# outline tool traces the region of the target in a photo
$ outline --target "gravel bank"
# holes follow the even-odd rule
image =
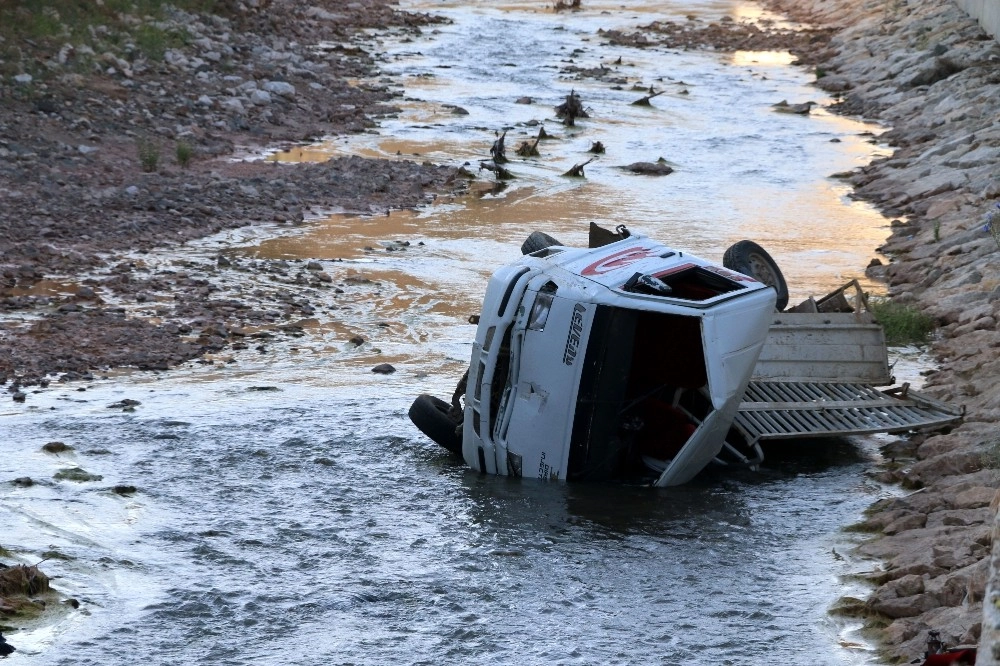
[[[156,276],[120,254],[179,244],[226,229],[258,223],[297,224],[307,217],[329,211],[369,213],[424,205],[437,193],[461,190],[466,182],[455,168],[397,160],[336,159],[320,165],[233,161],[233,154],[374,128],[376,118],[395,112],[392,94],[383,86],[361,86],[351,82],[377,73],[367,49],[365,30],[417,31],[438,19],[395,10],[387,0],[350,3],[273,0],[239,4],[225,17],[171,13],[156,26],[163,34],[184,33],[184,42],[150,58],[126,36],[97,29],[99,49],[53,39],[46,42],[9,38],[0,42],[0,309],[12,316],[0,328],[0,382],[17,400],[25,400],[24,386],[47,383],[51,372],[68,379],[88,376],[91,371],[116,366],[163,369],[243,339],[238,333],[246,326],[279,327],[309,313],[309,302],[276,298],[270,303],[213,300],[207,275],[256,268],[227,261]],[[134,319],[104,301],[158,303],[151,319]],[[305,281],[319,288],[338,288],[318,266]],[[278,309],[278,320],[253,314]]]

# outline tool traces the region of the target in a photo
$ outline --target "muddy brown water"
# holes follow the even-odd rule
[[[853,624],[827,613],[840,596],[866,594],[852,575],[874,566],[850,556],[854,536],[843,531],[874,500],[891,492],[863,475],[877,457],[877,440],[866,438],[784,447],[760,470],[711,469],[687,486],[669,489],[517,482],[475,475],[420,435],[406,419],[407,406],[419,392],[449,395],[469,356],[474,329],[465,320],[476,311],[490,271],[516,256],[523,237],[539,228],[569,243],[585,242],[587,223],[620,224],[714,260],[740,238],[755,239],[771,252],[788,277],[793,303],[859,276],[887,232],[887,221],[860,203],[831,174],[856,167],[887,150],[871,139],[880,129],[823,111],[829,101],[783,53],[711,54],[609,47],[596,30],[647,23],[656,17],[762,18],[756,6],[737,2],[585,2],[585,11],[556,14],[537,3],[425,1],[403,5],[454,19],[414,40],[379,35],[383,71],[402,92],[400,117],[383,120],[381,131],[262,157],[282,161],[361,154],[479,165],[498,131],[507,130],[509,168],[518,177],[500,190],[482,176],[473,196],[374,218],[329,215],[301,227],[243,229],[191,244],[184,251],[142,255],[154,269],[185,261],[210,265],[221,252],[240,262],[287,262],[292,273],[317,260],[341,290],[305,288],[262,272],[219,278],[220,295],[246,296],[256,290],[286,290],[315,304],[300,337],[261,341],[167,374],[126,374],[32,393],[25,404],[3,403],[3,480],[31,476],[36,485],[0,487],[3,545],[31,563],[41,558],[59,593],[80,600],[4,633],[20,650],[10,659],[55,664],[207,663],[217,664],[570,663],[864,664],[878,661]],[[571,89],[579,92],[591,116],[569,129],[555,121],[553,109]],[[566,66],[617,67],[624,84],[574,78]],[[676,171],[661,178],[628,174],[618,166],[664,158]],[[542,126],[557,138],[542,142],[538,158],[518,159],[512,150]],[[821,102],[810,117],[776,113],[770,105],[783,100]],[[585,159],[594,140],[608,147],[579,180],[560,176]],[[103,479],[85,483],[52,480],[55,472],[77,466]],[[668,91],[646,108],[629,105],[650,86]],[[51,440],[74,447],[58,456],[40,451]],[[396,373],[376,376],[370,368],[388,361]],[[117,484],[134,485],[135,495],[112,493]],[[124,399],[140,401],[132,412],[114,406]]]

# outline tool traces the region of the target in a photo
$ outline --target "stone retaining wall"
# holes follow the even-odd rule
[[[993,550],[990,564],[988,581],[983,609],[982,631],[977,659],[977,664],[983,666],[1000,666],[1000,513],[994,521],[993,536]],[[980,23],[984,30],[1000,42],[1000,0],[955,0],[957,5]],[[997,509],[997,500],[994,501],[993,511]]]
[[[995,520],[992,534],[993,542],[993,547],[983,608],[982,630],[977,658],[976,662],[978,666],[1000,666],[1000,515]],[[996,510],[1000,497],[999,493],[990,508]]]
[[[1000,41],[1000,0],[955,0],[956,4],[971,16],[977,19],[980,24],[987,32]]]

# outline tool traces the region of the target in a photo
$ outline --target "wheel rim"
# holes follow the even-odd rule
[[[758,255],[750,255],[749,262],[754,276],[763,283],[768,286],[777,287],[778,283],[777,277],[774,273],[769,264]]]

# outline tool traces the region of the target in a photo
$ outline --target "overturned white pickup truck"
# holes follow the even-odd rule
[[[760,439],[892,431],[942,425],[960,418],[960,412],[902,389],[903,396],[874,390],[870,385],[891,383],[882,329],[860,304],[865,298],[858,287],[854,306],[842,290],[787,313],[775,312],[787,303],[787,287],[776,265],[762,248],[746,240],[732,246],[721,266],[630,232],[622,226],[613,233],[592,225],[590,248],[570,248],[537,231],[522,246],[525,257],[494,272],[487,287],[469,368],[450,404],[430,395],[420,395],[410,408],[410,418],[421,431],[483,473],[566,481],[620,479],[662,486],[685,484],[712,461],[761,462]],[[860,355],[861,363],[851,363],[851,354]]]

